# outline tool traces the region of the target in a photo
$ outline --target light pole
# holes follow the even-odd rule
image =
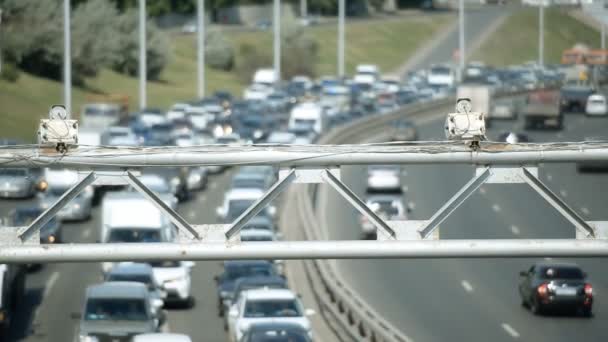
[[[338,66],[338,76],[342,79],[345,75],[345,0],[339,0],[339,9],[338,32],[338,45],[337,49],[338,49],[337,53],[338,61],[337,60]]]
[[[147,74],[146,47],[146,0],[139,0],[139,104],[140,110],[145,109],[147,104],[146,91]]]
[[[204,14],[205,16],[204,0],[197,0],[197,94],[199,99],[205,97],[205,33]]]
[[[539,9],[539,37],[538,62],[540,66],[544,66],[544,2],[540,2]]]
[[[465,41],[465,31],[464,4],[464,0],[459,0],[459,73],[461,78],[464,71],[465,67],[466,52]]]
[[[300,14],[301,18],[306,18],[308,15],[307,0],[300,0]]]
[[[70,6],[70,0],[64,0],[64,4],[63,8],[64,12],[64,50],[63,57],[64,71],[63,75],[64,79],[64,104],[66,108],[69,119],[71,116],[71,106],[72,102],[71,95],[72,82],[71,69],[71,24],[70,15],[71,11]]]
[[[280,18],[280,14],[281,10],[280,5],[280,0],[274,0],[273,13],[274,13],[273,17],[274,41],[274,66],[275,78],[277,82],[281,80],[281,41]]]
[[[2,71],[2,52],[1,48],[2,44],[1,43],[1,39],[0,41],[0,74]],[[0,9],[0,27],[1,29],[2,15],[2,9]]]

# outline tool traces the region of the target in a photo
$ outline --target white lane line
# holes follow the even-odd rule
[[[517,226],[513,225],[510,228],[511,232],[515,235],[519,235],[520,234],[520,230]]]
[[[193,211],[189,211],[188,214],[187,213],[189,219],[194,219],[196,215],[196,212],[192,210]]]
[[[215,182],[211,182],[210,186],[209,184],[210,188],[211,189],[215,189],[217,187],[217,183]]]
[[[471,284],[467,281],[466,280],[462,280],[461,283],[462,287],[464,288],[466,292],[470,293],[473,292],[473,288]]]
[[[552,181],[553,177],[551,174],[547,173],[547,179],[548,181]]]
[[[590,212],[588,208],[584,207],[582,207],[581,210],[583,213],[583,214],[588,215],[590,214]]]
[[[407,185],[403,185],[402,187],[402,191],[404,192],[408,192],[409,188]]]
[[[500,212],[501,211],[501,207],[497,204],[493,204],[492,206],[492,210],[496,212]]]
[[[479,190],[480,194],[485,195],[486,193],[486,189],[484,187],[480,187]]]
[[[516,339],[520,337],[520,334],[513,328],[508,324],[506,323],[502,323],[501,325],[504,330],[513,338]]]
[[[560,189],[560,193],[561,197],[565,198],[565,196],[566,198],[568,194],[567,191],[562,189],[561,191]]]
[[[53,288],[59,278],[59,272],[55,271],[50,275],[50,276],[47,282],[47,286],[45,288],[43,292],[43,299],[47,297],[49,295]]]
[[[411,201],[408,202],[408,207],[412,210],[414,210],[416,206],[415,202]]]

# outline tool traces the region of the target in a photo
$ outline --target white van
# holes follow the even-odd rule
[[[275,69],[260,69],[255,72],[253,79],[253,83],[256,84],[263,84],[271,87],[275,85],[279,80],[274,70]]]
[[[367,64],[361,64],[356,67],[356,74],[361,75],[371,75],[375,77],[377,80],[380,76],[380,71],[378,66],[377,65]]]
[[[309,129],[317,134],[322,134],[328,127],[328,117],[323,107],[316,103],[308,102],[297,105],[292,108],[288,124],[288,130],[292,131],[304,128]]]

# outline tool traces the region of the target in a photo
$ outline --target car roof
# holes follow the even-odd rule
[[[114,298],[118,299],[123,298],[147,298],[148,290],[144,284],[133,282],[106,282],[96,285],[92,285],[87,288],[86,295],[87,298]]]
[[[134,337],[133,342],[193,342],[189,336],[183,334],[167,333],[151,333],[149,334],[144,334],[138,335]]]
[[[256,199],[262,196],[264,192],[260,189],[252,188],[246,188],[244,189],[238,188],[236,189],[232,189],[228,191],[227,195],[226,195],[228,199]]]
[[[250,331],[261,331],[274,329],[275,330],[299,330],[303,332],[307,331],[300,324],[288,322],[283,322],[275,321],[273,322],[264,322],[256,323],[251,326]]]
[[[250,266],[257,265],[271,265],[271,261],[261,260],[232,260],[228,261],[224,261],[224,267],[239,266],[243,266],[252,265]]]
[[[122,275],[145,274],[152,275],[153,271],[152,267],[148,264],[140,263],[119,263],[110,270],[109,274],[118,275],[118,274]]]
[[[261,288],[259,289],[254,289],[243,292],[243,295],[246,300],[273,300],[278,299],[293,300],[297,298],[295,294],[291,290],[287,289],[279,289]]]
[[[542,262],[538,262],[534,265],[537,267],[550,267],[555,268],[568,267],[581,269],[582,268],[578,265],[574,263],[564,262],[550,262],[544,261]]]
[[[399,201],[401,202],[403,198],[402,194],[398,194],[396,193],[394,194],[372,194],[367,196],[366,201],[367,202],[390,201]]]
[[[279,284],[287,286],[286,280],[280,276],[253,276],[249,277],[245,277],[239,278],[236,282],[235,288],[244,285],[258,285],[262,286],[267,285],[275,285]]]

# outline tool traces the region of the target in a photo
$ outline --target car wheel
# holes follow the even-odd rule
[[[542,308],[540,302],[539,304],[537,299],[534,299],[530,301],[530,311],[535,315],[542,315]]]
[[[583,317],[590,318],[593,316],[592,312],[592,308],[590,307],[586,307],[581,309]]]
[[[185,307],[188,309],[190,309],[194,307],[196,303],[195,297],[191,296],[190,297],[189,296],[185,302]]]

